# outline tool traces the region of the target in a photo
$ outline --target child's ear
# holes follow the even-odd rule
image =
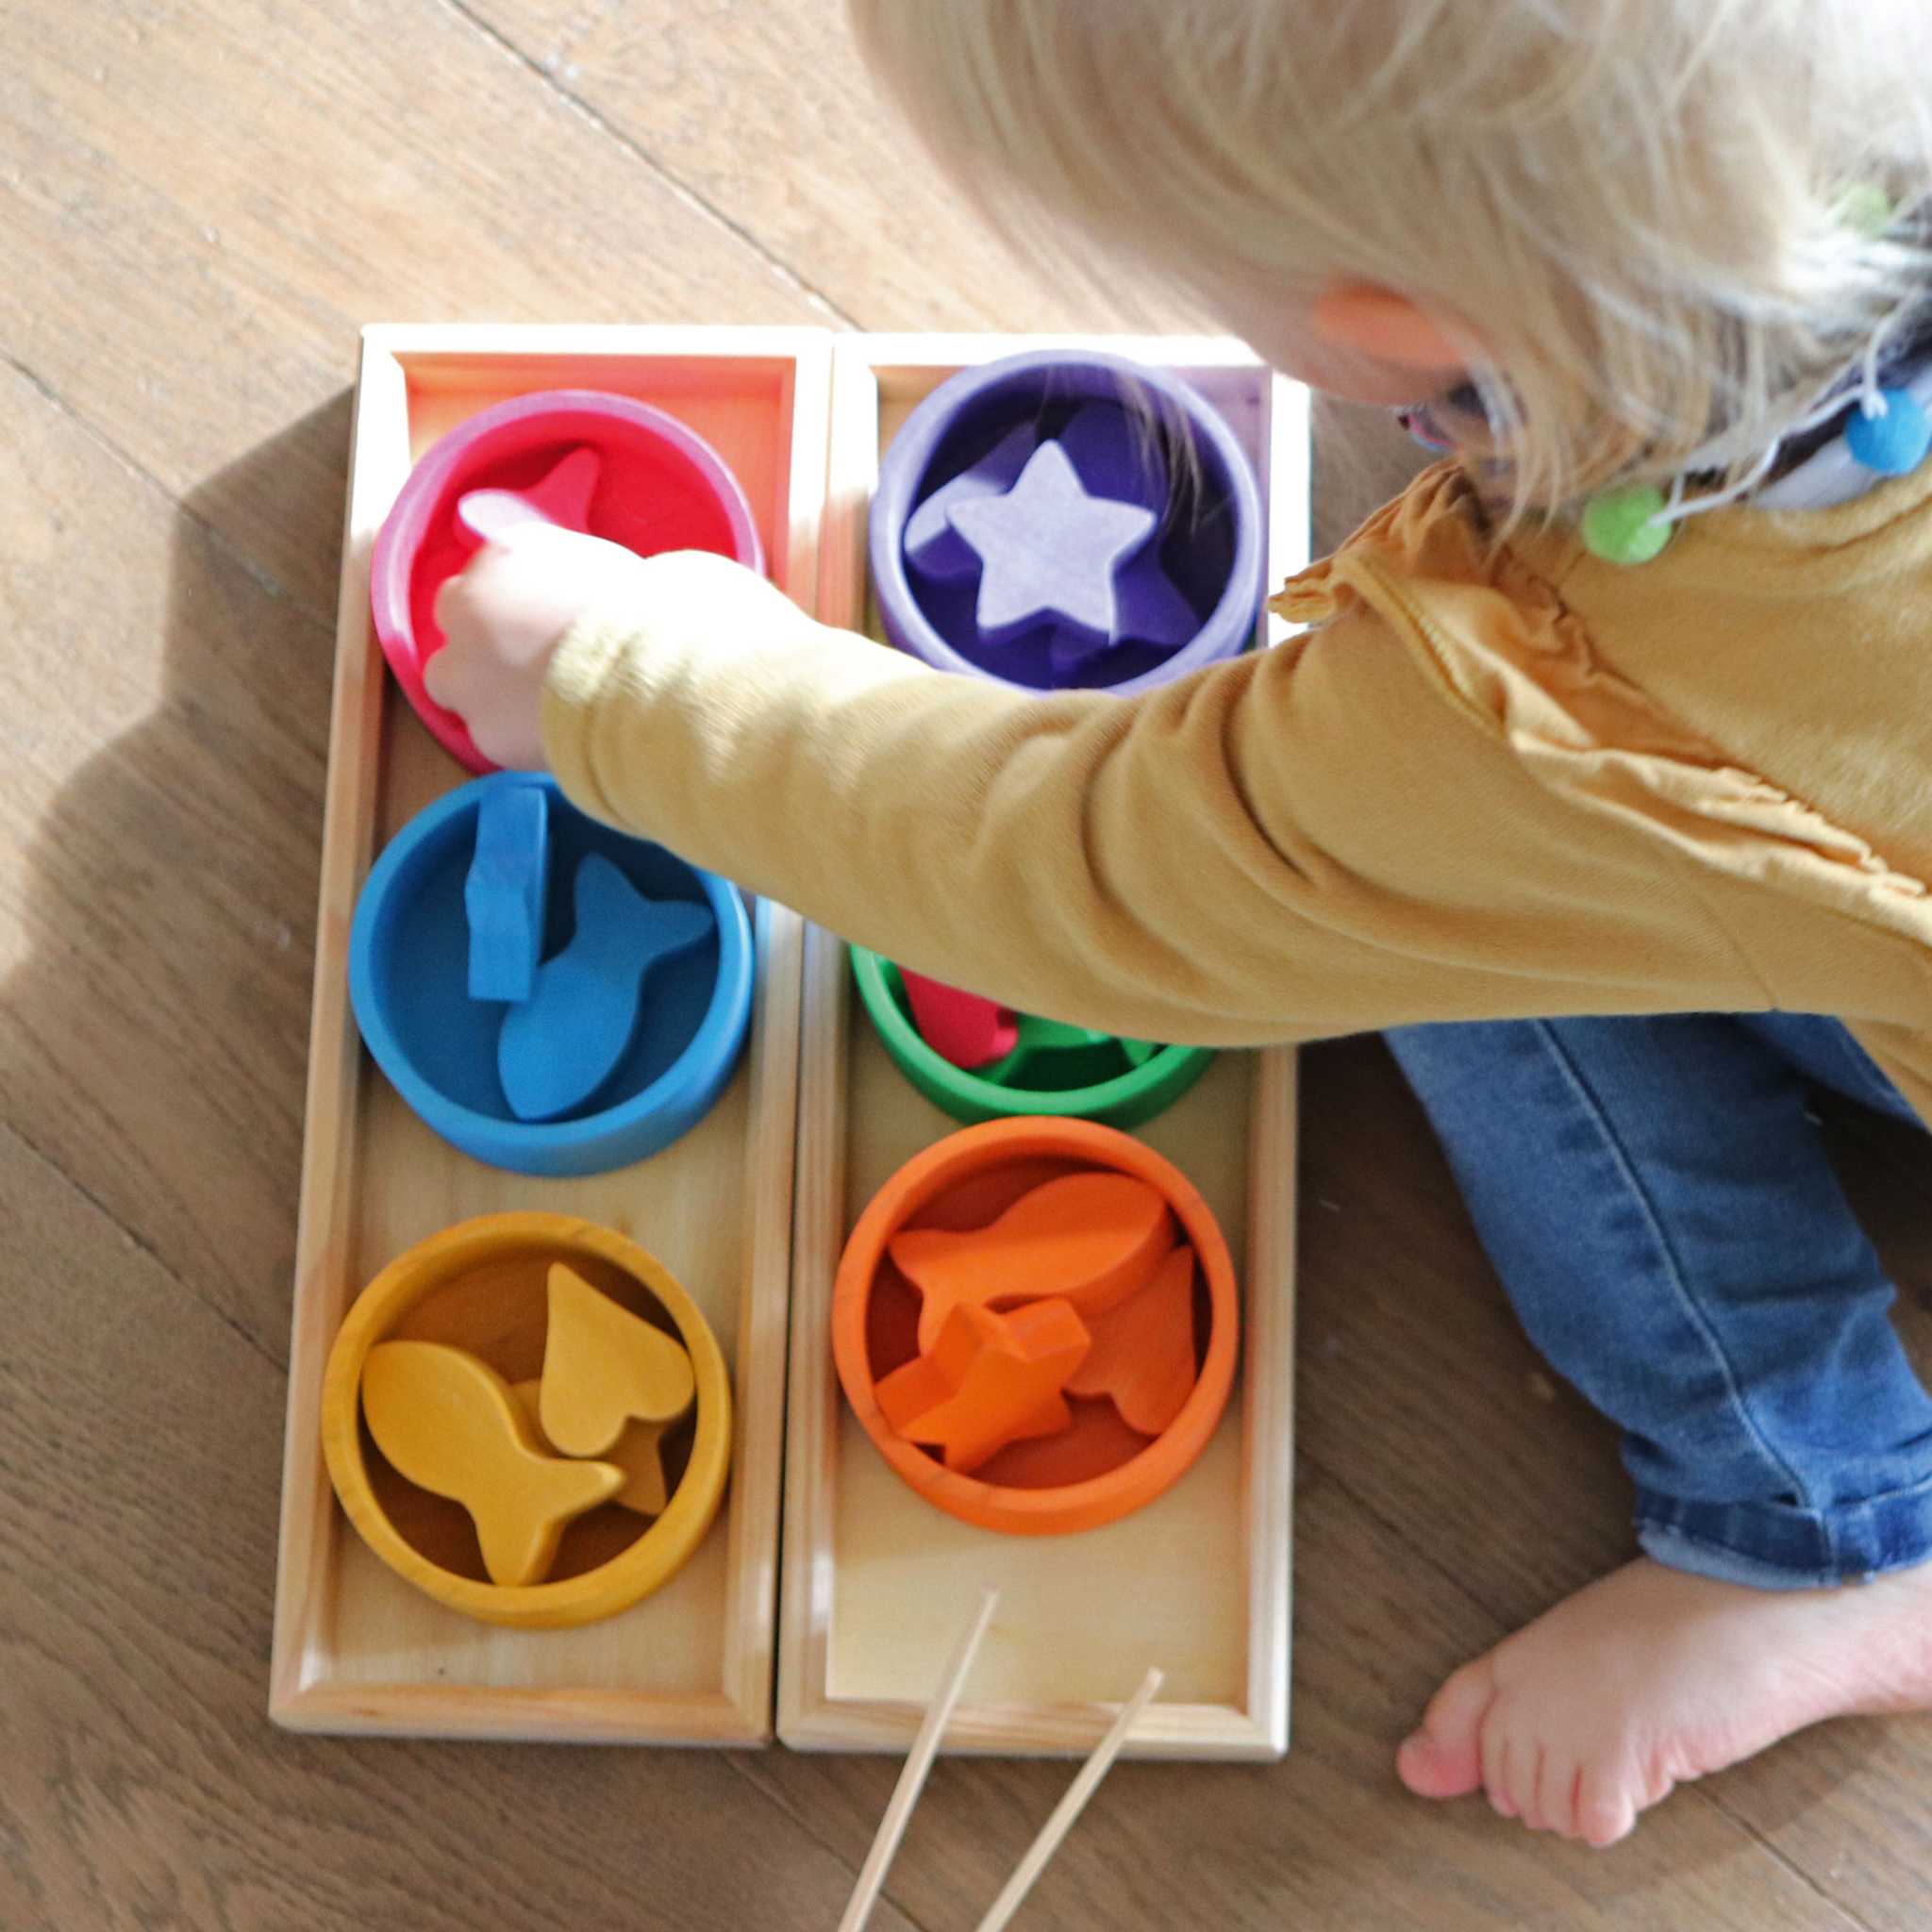
[[[1333,281],[1317,300],[1310,318],[1316,335],[1325,343],[1425,373],[1459,373],[1469,366],[1469,351],[1414,302],[1391,290],[1367,281]]]

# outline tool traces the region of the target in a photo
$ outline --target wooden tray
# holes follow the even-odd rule
[[[812,330],[408,327],[369,329],[364,336],[342,571],[297,1260],[270,1714],[298,1730],[655,1742],[757,1742],[770,1738],[802,931],[794,915],[766,904],[757,909],[760,979],[747,1057],[714,1111],[686,1138],[642,1166],[575,1181],[534,1181],[478,1166],[436,1138],[411,1115],[363,1053],[347,1002],[346,958],[355,898],[375,850],[416,810],[463,779],[388,678],[370,618],[370,548],[412,463],[441,434],[475,412],[518,392],[570,386],[618,391],[667,408],[708,440],[746,487],[775,580],[812,608],[826,466],[830,338]],[[408,1588],[365,1548],[335,1504],[320,1452],[317,1401],[328,1349],[349,1302],[390,1258],[421,1238],[466,1217],[512,1208],[569,1211],[628,1232],[667,1265],[702,1307],[736,1370],[737,1441],[726,1508],[692,1561],[665,1589],[623,1615],[575,1631],[516,1632],[472,1623]]]
[[[988,1584],[1002,1589],[1001,1610],[944,1741],[948,1751],[1060,1753],[1091,1748],[1151,1663],[1167,1671],[1166,1690],[1134,1728],[1128,1749],[1144,1757],[1278,1757],[1288,1745],[1295,1076],[1292,1052],[1223,1056],[1191,1095],[1141,1132],[1202,1188],[1245,1267],[1243,1371],[1221,1430],[1191,1474],[1155,1505],[1110,1527],[1063,1539],[1020,1540],[979,1531],[937,1511],[907,1489],[871,1446],[840,1394],[831,1359],[829,1312],[833,1277],[845,1237],[873,1192],[906,1158],[956,1126],[902,1079],[862,1016],[848,1019],[850,975],[842,944],[812,928],[807,945],[779,1685],[779,1737],[797,1748],[900,1750],[909,1741],[966,1613]],[[1222,408],[1255,464],[1268,503],[1271,584],[1307,560],[1308,525],[1307,391],[1273,376],[1241,345],[1221,341],[855,336],[835,339],[832,443],[819,615],[878,635],[865,561],[866,521],[882,449],[921,397],[960,366],[1035,347],[1103,348],[1176,370]]]

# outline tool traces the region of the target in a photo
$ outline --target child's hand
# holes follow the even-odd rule
[[[510,769],[541,770],[545,762],[541,735],[541,695],[549,660],[571,625],[591,608],[636,597],[641,562],[632,552],[605,541],[541,524],[520,530],[508,541],[486,547],[462,574],[446,581],[437,598],[437,620],[447,641],[424,668],[429,697],[463,719],[478,750],[492,762]]]

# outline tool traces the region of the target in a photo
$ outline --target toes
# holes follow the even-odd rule
[[[1484,1724],[1479,1743],[1483,1788],[1492,1808],[1501,1818],[1515,1818],[1519,1811],[1510,1782],[1511,1740],[1506,1727],[1493,1717]]]
[[[1401,1781],[1414,1794],[1427,1798],[1443,1799],[1463,1795],[1471,1786],[1459,1778],[1455,1762],[1444,1756],[1426,1733],[1419,1730],[1405,1740],[1397,1751],[1396,1769]]]
[[[1633,1830],[1638,1811],[1637,1791],[1633,1777],[1606,1766],[1586,1766],[1579,1775],[1575,1811],[1575,1833],[1594,1848],[1604,1849],[1621,1840]]]
[[[1403,1743],[1397,1757],[1398,1773],[1406,1786],[1419,1795],[1433,1798],[1459,1797],[1474,1790],[1485,1782],[1478,1740],[1482,1724],[1495,1692],[1492,1674],[1486,1657],[1457,1671],[1443,1684],[1426,1708],[1420,1728]]]
[[[1397,1754],[1397,1772],[1403,1783],[1416,1795],[1437,1800],[1464,1796],[1477,1788],[1482,1778],[1473,1745],[1459,1742],[1446,1746],[1426,1730],[1418,1730],[1404,1741]]]
[[[1577,1836],[1576,1801],[1582,1773],[1574,1757],[1556,1750],[1548,1750],[1544,1756],[1537,1785],[1537,1811],[1541,1827],[1566,1838]]]
[[[1512,1742],[1507,1765],[1511,1795],[1517,1816],[1528,1830],[1541,1831],[1550,1828],[1541,1800],[1541,1788],[1547,1754],[1543,1744],[1524,1739]]]

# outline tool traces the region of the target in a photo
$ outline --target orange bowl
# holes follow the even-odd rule
[[[1008,1534],[1049,1535],[1095,1528],[1142,1507],[1181,1479],[1214,1434],[1231,1392],[1238,1351],[1239,1296],[1228,1243],[1202,1196],[1171,1162],[1123,1132],[1088,1121],[1019,1116],[991,1122],[948,1136],[898,1170],[868,1206],[847,1243],[835,1282],[832,1314],[834,1356],[841,1386],[862,1427],[897,1474],[932,1504],[970,1524]],[[1055,1436],[1012,1443],[970,1475],[955,1472],[895,1431],[879,1409],[875,1385],[915,1354],[919,1293],[890,1260],[889,1244],[899,1232],[924,1226],[961,1231],[988,1225],[1026,1192],[1065,1174],[1096,1169],[1121,1172],[1153,1185],[1164,1196],[1195,1257],[1197,1381],[1178,1415],[1162,1434],[1151,1440],[1126,1427],[1108,1402],[1070,1399],[1074,1424]]]

